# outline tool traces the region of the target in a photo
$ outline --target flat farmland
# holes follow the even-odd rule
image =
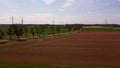
[[[49,64],[66,65],[96,65],[94,66],[101,65],[118,66],[120,66],[120,33],[118,32],[84,32],[82,33],[75,34],[64,36],[62,36],[49,38],[38,40],[22,42],[23,43],[16,43],[0,45],[0,62],[21,63],[25,63],[44,64]]]

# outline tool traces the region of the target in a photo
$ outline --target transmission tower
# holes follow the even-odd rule
[[[14,17],[11,17],[12,23],[13,25],[14,23]]]
[[[53,19],[53,25],[55,25],[55,21]]]
[[[23,25],[23,21],[24,22],[22,17],[21,22],[22,26]]]
[[[106,18],[105,20],[105,24],[107,25],[108,24],[108,20]]]

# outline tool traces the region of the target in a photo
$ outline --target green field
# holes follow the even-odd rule
[[[86,32],[120,32],[120,29],[108,28],[84,28],[82,29]]]
[[[100,66],[90,65],[86,65],[88,66],[84,65],[57,65],[43,64],[26,64],[12,63],[0,63],[0,68],[120,68],[119,66],[110,66],[104,65],[106,66],[98,65]]]

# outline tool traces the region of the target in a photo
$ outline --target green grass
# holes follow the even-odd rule
[[[42,36],[41,38],[35,39],[31,38],[33,39],[29,39],[25,41],[21,41],[24,42],[28,42],[40,40],[50,38],[61,36],[65,36],[73,34],[76,34],[78,32],[74,32],[70,33],[62,33],[55,35],[51,35],[53,34]],[[19,41],[11,40],[13,41],[9,41],[9,42],[4,44],[0,44],[0,46],[5,46],[3,45],[9,44],[22,43]]]
[[[84,28],[82,29],[86,32],[120,32],[120,30],[119,29],[107,28]]]
[[[16,63],[0,63],[0,68],[120,68],[119,66],[109,66],[105,65],[107,66],[103,65],[105,66],[100,65],[96,66],[98,65],[56,65],[42,64],[26,64],[22,63],[24,64]]]

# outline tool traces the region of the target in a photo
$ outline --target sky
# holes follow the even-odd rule
[[[54,24],[105,24],[105,20],[107,20],[107,24],[120,24],[120,0],[0,0],[0,24],[11,24],[11,17],[14,17],[14,23],[17,24],[21,23],[21,19],[23,18],[24,20],[24,24],[53,24],[54,21]]]

